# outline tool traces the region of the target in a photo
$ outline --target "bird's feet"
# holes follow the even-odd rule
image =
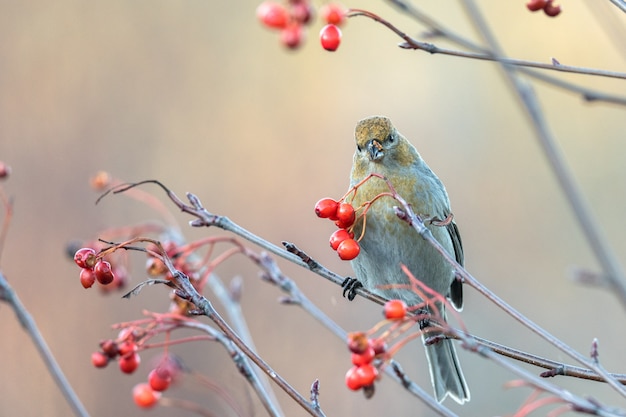
[[[355,298],[358,288],[362,288],[363,284],[355,278],[346,277],[342,284],[343,292],[343,297],[344,297],[351,301]]]
[[[430,321],[430,312],[426,309],[420,309],[415,311],[420,330],[424,330],[426,328],[431,326]]]
[[[424,222],[427,223],[431,224],[435,226],[442,227],[447,226],[453,221],[454,217],[452,213],[451,213],[446,216],[446,218],[442,220],[435,216],[436,217],[431,217],[424,219]]]

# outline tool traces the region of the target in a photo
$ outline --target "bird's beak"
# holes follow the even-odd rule
[[[374,139],[371,139],[367,144],[367,149],[371,160],[373,161],[377,161],[381,159],[384,155],[384,150],[382,145],[378,140]]]

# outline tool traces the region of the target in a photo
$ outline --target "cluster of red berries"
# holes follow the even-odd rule
[[[138,351],[138,346],[136,340],[136,336],[132,330],[125,329],[121,331],[117,340],[108,339],[100,342],[100,346],[101,350],[93,353],[91,357],[92,363],[95,367],[100,368],[106,367],[111,360],[118,359],[118,366],[123,373],[131,374],[137,369],[141,361]]]
[[[134,327],[129,327],[121,330],[116,340],[108,339],[100,342],[100,350],[93,353],[91,357],[92,364],[98,368],[105,368],[111,360],[117,359],[119,368],[123,373],[130,374],[135,372],[141,362],[141,358],[138,353],[140,341],[145,334],[144,330]],[[133,390],[133,397],[136,404],[141,407],[148,408],[156,404],[162,392],[168,389],[173,380],[181,372],[181,367],[175,359],[169,356],[164,356],[157,366],[150,371],[147,383],[139,383]]]
[[[543,10],[546,15],[552,17],[556,17],[561,13],[561,9],[560,5],[554,5],[553,0],[530,0],[525,4],[529,10],[533,12]]]
[[[279,3],[271,0],[266,0],[257,7],[257,16],[263,25],[269,28],[279,30],[281,43],[286,47],[292,49],[298,48],[302,43],[304,39],[304,27],[313,21],[314,12],[313,7],[310,3],[310,0],[287,0],[286,4]],[[333,51],[337,49],[340,43],[341,33],[337,26],[341,24],[345,19],[345,10],[336,4],[326,4],[320,9],[320,13],[327,24],[322,30],[320,37],[322,45],[325,49]]]
[[[362,389],[371,389],[379,373],[378,367],[374,363],[375,359],[386,352],[386,344],[380,339],[370,339],[364,332],[356,332],[348,334],[348,347],[351,353],[351,360],[353,365],[347,372],[345,376],[345,382],[348,388],[354,391]]]
[[[80,277],[80,282],[85,289],[92,287],[96,280],[102,285],[106,285],[110,284],[116,279],[112,269],[111,264],[107,261],[98,258],[95,249],[87,247],[78,250],[74,255],[74,262],[81,268]]]
[[[351,352],[351,359],[353,366],[346,372],[345,381],[348,388],[355,391],[363,389],[372,393],[373,384],[379,374],[379,367],[384,361],[384,356],[388,354],[387,344],[383,338],[370,338],[363,332],[356,332],[348,334],[348,347]],[[406,317],[407,311],[407,306],[402,300],[389,300],[384,306],[384,314],[386,319],[391,320],[402,320]],[[380,359],[377,366],[374,362],[376,359]]]
[[[323,198],[316,203],[315,208],[316,215],[321,218],[327,218],[334,222],[339,229],[332,234],[330,238],[330,245],[334,251],[335,249],[342,260],[351,260],[357,257],[360,251],[360,247],[354,236],[352,229],[356,219],[355,210],[351,204],[334,200],[330,198]]]

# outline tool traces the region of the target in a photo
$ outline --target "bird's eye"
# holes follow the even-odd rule
[[[393,143],[395,139],[395,136],[393,134],[389,134],[386,139],[387,142],[389,143]]]
[[[357,144],[357,151],[359,152],[363,151],[362,150],[361,146]]]

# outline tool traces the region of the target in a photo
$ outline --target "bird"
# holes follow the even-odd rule
[[[395,206],[399,205],[397,201],[388,195],[377,199],[368,207],[365,215],[358,218],[353,231],[363,230],[359,241],[360,253],[350,262],[360,284],[370,291],[388,299],[401,299],[409,306],[418,304],[423,301],[415,291],[411,290],[407,274],[400,268],[404,264],[414,277],[433,290],[449,299],[452,306],[459,311],[463,308],[463,294],[462,283],[456,279],[454,269],[432,245],[425,240],[405,221],[399,218]],[[390,182],[397,193],[411,205],[414,212],[423,219],[439,219],[440,223],[424,221],[431,233],[447,252],[455,258],[461,266],[464,262],[462,243],[458,228],[451,216],[450,201],[444,185],[422,158],[415,147],[396,129],[389,118],[384,116],[371,116],[359,121],[355,129],[356,148],[351,171],[350,187],[355,186],[372,174],[380,175]],[[448,396],[461,405],[470,400],[470,393],[458,360],[453,341],[444,337],[433,343],[426,344],[425,349],[435,398],[441,403]],[[386,182],[379,177],[373,176],[359,186],[346,200],[356,208],[360,207],[382,193],[391,191]],[[444,303],[436,302],[437,307],[445,321]],[[430,337],[438,333],[431,328],[422,338]]]

